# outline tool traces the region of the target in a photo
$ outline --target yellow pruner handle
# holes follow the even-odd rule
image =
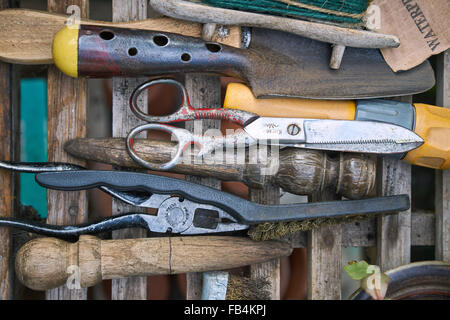
[[[404,160],[412,164],[443,170],[450,169],[450,109],[423,104],[414,104],[416,113],[415,122],[415,127],[414,131],[423,138],[424,144],[420,147],[412,151],[408,152]]]
[[[302,118],[325,119],[354,120],[356,105],[354,101],[336,100],[338,101],[322,100],[314,100],[295,98],[278,98],[256,99],[249,87],[243,84],[237,83],[230,83],[227,88],[224,103],[224,108],[237,109],[254,113],[266,117],[283,117]]]
[[[227,89],[224,104],[224,108],[238,109],[255,113],[261,116],[272,117],[294,117],[324,119],[331,119],[352,120],[358,117],[355,112],[360,109],[354,101],[344,101],[314,100],[291,98],[282,98],[256,99],[249,88],[243,84],[231,83]],[[424,139],[424,144],[420,147],[410,152],[405,156],[404,160],[412,164],[437,169],[450,169],[450,109],[443,108],[424,104],[414,104],[415,111],[411,110],[415,116],[415,121],[414,132]],[[377,120],[375,116],[374,121],[384,121],[388,122],[389,117],[381,117]],[[376,114],[378,108],[374,100],[373,111],[371,114]],[[408,108],[414,108],[409,103]],[[378,100],[378,105],[380,104],[382,100]],[[410,120],[412,125],[413,115]],[[389,104],[386,108],[390,108]]]

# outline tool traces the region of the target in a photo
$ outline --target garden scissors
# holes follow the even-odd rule
[[[152,170],[169,170],[179,162],[186,147],[192,144],[199,146],[199,151],[196,157],[202,157],[220,148],[231,146],[235,147],[240,146],[248,147],[259,144],[269,144],[273,146],[306,148],[333,151],[385,154],[403,153],[419,147],[423,143],[423,139],[412,131],[397,125],[372,121],[290,118],[262,117],[250,112],[240,110],[219,108],[203,108],[195,109],[190,104],[188,95],[184,86],[176,80],[163,78],[146,82],[137,87],[130,97],[130,108],[137,117],[150,123],[138,126],[129,133],[126,140],[127,149],[131,157],[142,166]],[[148,130],[157,130],[169,132],[178,142],[178,147],[176,153],[170,161],[162,164],[148,162],[138,156],[133,147],[134,137],[141,132]],[[163,116],[154,116],[144,113],[137,105],[138,96],[146,89],[157,84],[168,84],[176,87],[182,92],[182,100],[176,112]],[[242,126],[242,128],[224,136],[198,135],[184,129],[171,126],[166,124],[195,120],[206,119],[229,120]]]

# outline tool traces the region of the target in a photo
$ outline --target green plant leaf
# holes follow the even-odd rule
[[[357,262],[350,262],[348,265],[344,266],[344,269],[349,276],[353,279],[356,280],[360,280],[366,277],[367,277],[367,269],[370,265],[365,261],[361,261]]]

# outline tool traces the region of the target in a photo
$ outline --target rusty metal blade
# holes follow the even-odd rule
[[[249,49],[252,64],[251,75],[247,76],[253,92],[258,98],[287,96],[296,97],[328,99],[356,99],[408,95],[423,92],[433,87],[435,82],[434,73],[428,60],[417,67],[405,72],[393,72],[385,62],[378,49],[347,48],[341,66],[339,70],[333,70],[329,68],[329,61],[331,53],[331,48],[329,44],[290,34],[273,30],[253,28],[251,42]]]
[[[328,65],[330,48],[327,44],[286,33],[270,30],[254,29],[249,49],[240,49],[175,34],[151,31],[108,27],[107,31],[101,26],[82,25],[79,30],[77,71],[79,76],[94,77],[133,76],[148,76],[184,72],[213,72],[242,79],[248,83],[257,97],[278,96],[301,97],[321,99],[337,99],[372,98],[414,94],[428,89],[434,85],[434,74],[428,62],[410,71],[398,73],[392,72],[376,49],[349,48],[340,70],[331,70]],[[63,55],[60,60],[64,60],[65,52],[61,51]],[[158,39],[164,39],[163,43],[158,43]],[[64,42],[57,45],[63,46]]]

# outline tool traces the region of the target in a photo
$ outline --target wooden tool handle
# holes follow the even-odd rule
[[[18,251],[15,262],[16,274],[21,282],[26,286],[34,290],[46,290],[63,285],[70,281],[79,282],[81,287],[89,287],[94,285],[102,280],[129,277],[220,270],[244,266],[267,261],[272,259],[290,255],[292,251],[291,247],[286,242],[276,241],[257,242],[243,237],[218,236],[192,237],[165,237],[136,239],[102,240],[93,236],[82,235],[77,243],[70,243],[54,238],[37,238],[27,243]]]
[[[237,161],[236,155],[232,162],[212,163],[195,161],[194,155],[172,168],[171,172],[201,176],[208,176],[228,181],[241,181],[253,188],[261,188],[268,183],[282,187],[285,191],[296,194],[307,195],[327,189],[335,192],[350,199],[357,199],[369,195],[374,188],[376,175],[376,160],[373,156],[351,153],[341,153],[331,156],[322,151],[293,148],[284,148],[277,153],[271,152],[267,157],[267,164],[259,159],[256,163],[249,163],[248,159],[243,163]],[[89,138],[69,140],[65,145],[65,151],[76,157],[126,167],[140,167],[133,160],[126,151],[124,139],[98,139]],[[175,147],[175,142],[137,139],[134,144],[134,149],[144,160],[158,163],[167,162],[173,154]],[[272,166],[278,169],[271,173],[266,169]]]
[[[191,1],[173,0],[150,0],[150,5],[159,12],[165,15],[180,19],[205,23],[215,23],[227,25],[239,25],[279,30],[285,32],[289,32],[320,41],[343,45],[352,47],[373,48],[398,47],[400,43],[398,37],[374,32],[357,29],[353,29],[317,22],[313,22],[285,17],[279,17],[271,15],[215,7]]]
[[[65,24],[69,17],[68,15],[54,14],[40,11],[21,9],[9,9],[0,11],[0,60],[12,63],[27,64],[48,64],[53,63],[52,54],[52,42],[55,35]],[[162,31],[181,34],[186,36],[201,37],[202,29],[202,25],[198,23],[187,22],[164,17],[162,18],[149,19],[131,22],[125,22],[115,23],[81,19],[80,23],[85,24],[115,27]],[[241,47],[241,31],[239,27],[230,27],[228,37],[219,38],[217,31],[213,36],[212,41],[216,41],[230,46]]]

